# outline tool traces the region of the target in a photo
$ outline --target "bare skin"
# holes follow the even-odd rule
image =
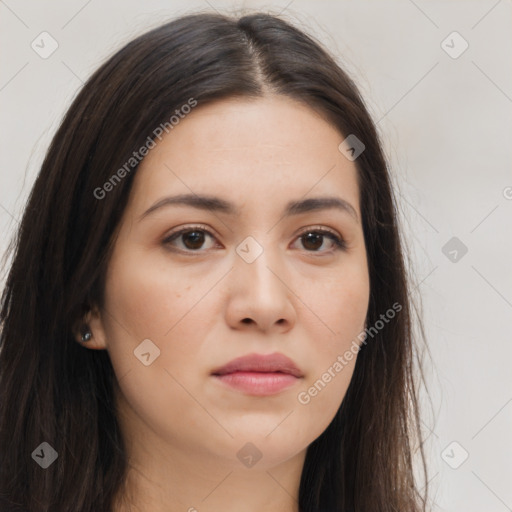
[[[304,405],[297,395],[311,388],[364,330],[369,298],[369,280],[355,164],[342,155],[337,147],[345,137],[311,109],[285,97],[269,96],[253,100],[230,99],[194,109],[145,157],[137,172],[107,273],[104,310],[94,310],[88,318],[93,337],[84,347],[108,350],[119,384],[118,413],[131,467],[125,491],[119,497],[114,512],[140,511],[149,512],[237,512],[297,512],[300,479],[307,447],[326,429],[339,407],[352,377],[356,356]],[[304,374],[292,386],[270,396],[253,396],[228,386],[210,374],[216,368],[246,353],[271,354],[279,351],[292,359]],[[180,205],[165,205],[140,218],[159,199],[180,194],[213,195],[235,204],[238,215]],[[354,212],[331,208],[282,217],[286,203],[325,195],[340,198],[351,204]],[[322,229],[344,238],[347,249],[339,249],[327,234],[309,242],[303,235]],[[146,353],[152,362],[146,366],[134,353],[144,340],[151,340]],[[190,232],[166,242],[172,232],[190,226]],[[189,234],[199,229],[204,236],[203,245]],[[253,255],[263,250],[251,263],[240,255]],[[261,459],[248,468],[247,456]]]

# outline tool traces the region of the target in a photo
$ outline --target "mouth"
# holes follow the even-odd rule
[[[298,383],[303,377],[303,373],[292,360],[280,353],[268,355],[252,354],[238,358],[213,371],[211,375],[225,386],[253,396],[267,396],[276,394]]]

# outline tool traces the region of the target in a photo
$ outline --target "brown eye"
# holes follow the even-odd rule
[[[183,252],[198,253],[203,252],[209,247],[204,248],[207,238],[216,239],[208,230],[201,226],[193,226],[178,230],[164,239],[163,244],[179,250]],[[303,248],[308,252],[322,254],[327,253],[331,253],[337,250],[346,250],[346,244],[344,240],[334,232],[324,229],[311,229],[303,232],[298,238],[302,243]],[[326,243],[326,239],[331,242],[330,246],[324,247]]]
[[[332,250],[322,251],[317,250],[323,246],[326,238],[332,241],[333,250],[346,249],[346,244],[344,240],[333,232],[322,229],[318,229],[312,230],[310,229],[299,236],[299,238],[302,242],[303,247],[309,252],[318,252],[322,253],[327,252],[332,252]]]
[[[307,233],[301,237],[303,240],[304,248],[312,250],[317,250],[322,246],[323,242],[324,235],[316,233]]]
[[[189,249],[199,249],[204,243],[205,235],[204,237],[204,232],[199,231],[195,230],[196,231],[190,231],[186,232],[181,235],[185,246]]]
[[[200,227],[188,227],[171,234],[163,241],[164,245],[169,245],[185,252],[189,251],[192,252],[201,252],[198,250],[202,249],[207,237],[214,238],[210,232]],[[181,246],[176,247],[174,242],[181,242]]]

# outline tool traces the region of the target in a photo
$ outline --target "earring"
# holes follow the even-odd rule
[[[83,324],[80,330],[81,334],[81,340],[82,342],[86,342],[90,340],[92,338],[92,334],[87,324]]]

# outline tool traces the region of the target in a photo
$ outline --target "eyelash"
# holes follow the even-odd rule
[[[334,232],[325,228],[309,228],[301,232],[296,238],[300,238],[309,233],[319,234],[329,238],[334,242],[334,249],[330,251],[305,251],[313,254],[317,253],[321,256],[323,254],[328,254],[340,250],[346,250],[347,248],[345,240]],[[195,225],[180,229],[170,234],[163,241],[163,245],[168,245],[185,233],[199,231],[205,233],[215,239],[215,237],[206,226],[200,225]],[[195,251],[190,249],[186,250],[181,249],[177,249],[177,251],[187,254],[191,254],[204,252],[200,250]]]

